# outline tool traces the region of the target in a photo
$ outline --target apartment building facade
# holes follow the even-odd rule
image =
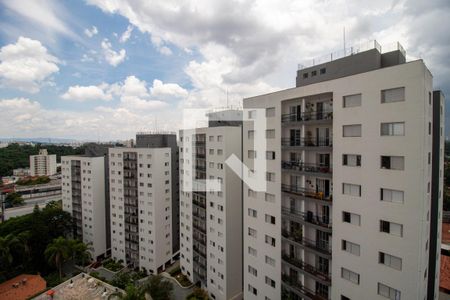
[[[238,175],[229,168],[225,161],[232,155],[241,160],[241,132],[242,116],[240,111],[231,111],[230,114],[237,116],[231,120],[215,119],[218,115],[210,116],[209,127],[180,130],[180,184],[181,188],[180,199],[180,264],[182,273],[195,283],[200,283],[212,299],[242,299],[242,182]]]
[[[406,63],[404,51],[400,46],[394,51],[383,53],[375,41],[371,48],[334,61],[308,68],[301,67],[297,75],[297,87],[265,95],[244,99],[245,119],[243,130],[243,157],[245,165],[253,167],[254,157],[262,155],[267,157],[266,190],[254,190],[245,185],[243,195],[244,199],[243,290],[245,299],[341,299],[427,299],[427,289],[429,273],[429,262],[432,158],[435,154],[432,149],[433,105],[432,75],[421,60]],[[260,134],[252,121],[261,110],[265,110],[266,132]],[[257,136],[267,139],[267,149],[255,149],[254,140]],[[442,170],[442,162],[438,160],[438,169]],[[437,138],[443,139],[442,129]],[[253,171],[258,172],[256,164]]]
[[[143,270],[155,274],[165,270],[166,266],[172,263],[174,255],[172,245],[172,213],[171,156],[171,148],[110,148],[109,153],[111,232],[111,256],[116,260],[121,261],[129,267]]]
[[[32,155],[29,157],[30,165],[30,172],[31,176],[50,176],[56,174],[57,170],[57,163],[56,154],[48,154],[48,151],[45,149],[40,149],[38,155]]]
[[[61,164],[62,204],[63,210],[69,212],[73,217],[75,226],[74,231],[74,237],[79,239],[90,246],[93,260],[103,257],[107,250],[107,235],[105,205],[106,200],[105,187],[105,174],[104,172],[105,164],[103,156],[96,157],[82,156],[63,156],[61,159]]]

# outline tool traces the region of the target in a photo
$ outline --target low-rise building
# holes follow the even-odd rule
[[[48,154],[47,149],[41,149],[38,155],[31,155],[29,159],[30,161],[30,170],[31,176],[49,176],[55,174],[57,171],[57,159],[55,154]]]

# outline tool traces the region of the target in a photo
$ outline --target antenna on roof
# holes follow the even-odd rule
[[[226,93],[227,107],[228,107],[229,100],[228,95],[228,89],[226,89]]]
[[[344,25],[343,32],[343,38],[344,52],[344,57],[346,54],[346,42],[345,31],[345,27]]]

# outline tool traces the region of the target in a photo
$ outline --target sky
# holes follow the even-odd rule
[[[446,0],[380,0],[376,1],[356,0],[292,0],[277,1],[255,0],[187,0],[183,1],[113,0],[19,0],[0,0],[0,138],[31,138],[46,137],[106,141],[133,138],[136,132],[157,130],[176,131],[181,127],[184,109],[195,108],[208,109],[229,106],[241,106],[243,98],[282,89],[294,87],[297,66],[314,58],[342,49],[344,27],[347,47],[376,39],[386,50],[398,41],[407,51],[407,60],[423,59],[434,76],[434,87],[443,91],[450,101],[450,2]],[[450,118],[450,106],[446,115]]]

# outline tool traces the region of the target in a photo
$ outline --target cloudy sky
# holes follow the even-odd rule
[[[450,2],[446,0],[380,0],[376,1],[312,0],[267,1],[263,0],[187,0],[183,1],[113,0],[0,0],[0,137],[59,137],[87,140],[113,140],[133,137],[136,131],[155,130],[175,130],[180,128],[183,108],[198,108],[221,107],[228,105],[240,105],[242,98],[294,86],[297,64],[343,48],[342,35],[345,26],[347,46],[375,39],[383,46],[399,41],[406,48],[408,60],[423,58],[433,74],[435,87],[443,90],[450,100]]]

